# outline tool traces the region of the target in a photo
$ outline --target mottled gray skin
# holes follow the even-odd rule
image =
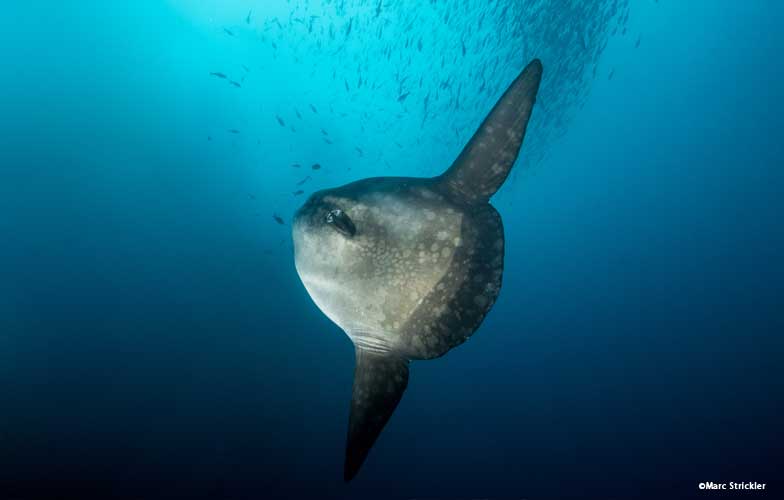
[[[477,329],[499,295],[503,272],[504,238],[501,218],[488,201],[506,179],[519,151],[541,78],[542,66],[536,59],[526,68],[504,94],[453,165],[437,178],[371,178],[313,194],[294,217],[293,230],[296,270],[315,304],[350,337],[356,348],[356,366],[344,473],[347,481],[354,476],[400,400],[408,381],[408,361],[437,358],[468,339]]]
[[[489,203],[481,206],[459,205],[449,200],[430,179],[404,178],[370,178],[332,190],[316,192],[296,214],[293,232],[297,270],[307,290],[320,309],[348,335],[357,347],[378,354],[394,353],[408,360],[436,358],[466,340],[490,308],[500,288],[503,263],[503,232],[500,217]],[[349,239],[324,222],[328,213],[337,208],[349,214],[358,232]]]

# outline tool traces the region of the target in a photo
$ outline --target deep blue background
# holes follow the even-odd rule
[[[586,101],[558,137],[537,144],[547,152],[539,163],[504,187],[497,204],[506,225],[507,250],[504,289],[492,313],[469,343],[437,360],[412,364],[409,389],[358,477],[346,486],[342,481],[342,461],[353,367],[351,342],[313,306],[294,272],[288,229],[272,221],[272,211],[288,218],[296,206],[289,156],[325,164],[318,188],[377,173],[373,168],[293,134],[294,148],[277,148],[276,107],[249,106],[208,75],[224,50],[221,29],[200,29],[203,13],[183,2],[95,3],[4,7],[0,29],[0,497],[423,498],[696,498],[698,481],[768,482],[768,496],[782,496],[782,441],[784,230],[782,8],[772,2],[661,2],[632,5],[627,38],[611,38]],[[271,132],[255,131],[256,142],[228,136],[225,129],[247,125],[250,116],[264,115]],[[425,139],[406,161],[390,162],[394,175],[418,174],[417,155],[430,152]],[[231,15],[241,25],[248,8],[236,1]],[[326,124],[334,131],[357,117],[351,115]],[[384,152],[392,146],[381,141],[364,147]],[[275,103],[280,87],[272,86],[265,96]],[[468,120],[485,110],[464,110]]]

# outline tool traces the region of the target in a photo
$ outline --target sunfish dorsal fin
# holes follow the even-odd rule
[[[408,360],[391,353],[378,354],[356,347],[356,362],[344,470],[344,479],[349,482],[357,473],[374,443],[397,406],[408,383]]]
[[[510,86],[496,104],[454,162],[447,171],[435,179],[440,188],[454,199],[469,204],[486,202],[501,186],[507,177],[518,155],[537,94],[542,74],[542,63],[537,59],[533,59]]]

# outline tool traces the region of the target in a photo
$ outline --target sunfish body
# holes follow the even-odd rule
[[[320,310],[344,331],[355,345],[356,362],[344,470],[345,480],[353,479],[398,403],[408,383],[409,361],[437,358],[471,337],[495,302],[501,288],[504,252],[504,237],[501,217],[488,201],[505,181],[518,155],[542,76],[542,64],[536,59],[525,68],[499,100],[451,167],[436,178],[381,177],[364,179],[338,188],[315,192],[296,213],[292,229],[296,269],[309,294]]]

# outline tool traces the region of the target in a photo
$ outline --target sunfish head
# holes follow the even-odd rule
[[[415,340],[402,335],[418,307],[448,271],[461,241],[462,214],[460,208],[432,189],[430,180],[409,178],[370,178],[334,189],[321,191],[312,195],[296,214],[293,225],[293,236],[296,269],[309,294],[318,307],[351,338],[355,345],[371,352],[396,352],[411,359],[417,358]]]

